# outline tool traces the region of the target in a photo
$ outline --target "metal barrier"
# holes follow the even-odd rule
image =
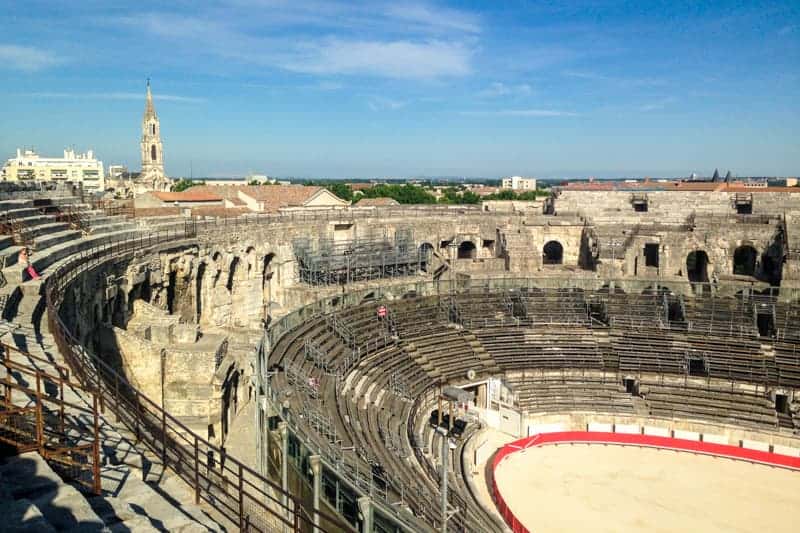
[[[224,449],[199,436],[149,398],[129,384],[127,380],[100,357],[87,351],[67,328],[59,314],[65,290],[78,276],[107,261],[160,245],[178,243],[195,235],[193,225],[188,222],[182,230],[157,232],[130,239],[106,243],[72,256],[70,260],[49,274],[45,288],[48,312],[49,328],[61,353],[79,381],[99,399],[101,411],[110,408],[120,421],[134,433],[137,439],[159,456],[164,466],[171,469],[194,489],[196,503],[203,501],[242,531],[270,532],[277,527],[287,527],[294,531],[307,530],[314,527],[314,512],[306,509],[301,501],[276,484],[227,454]],[[326,523],[335,528],[330,530],[317,526],[317,531],[342,531],[350,528],[337,517],[317,511]]]
[[[0,380],[3,390],[0,408],[0,441],[15,448],[18,453],[37,451],[60,475],[73,480],[98,496],[101,492],[99,449],[99,424],[97,395],[92,395],[92,409],[63,400],[65,386],[82,390],[80,385],[69,381],[68,374],[64,377],[63,367],[47,362],[56,368],[58,375],[46,373],[32,366],[37,361],[45,361],[23,351],[4,344],[0,346],[0,366],[5,368],[5,377]],[[87,435],[82,423],[73,421],[82,416],[91,418],[91,432]],[[12,350],[33,362],[25,364],[10,360]],[[14,405],[14,390],[22,398],[24,406]],[[58,393],[54,397],[48,390],[56,389]],[[35,389],[30,387],[35,381]]]

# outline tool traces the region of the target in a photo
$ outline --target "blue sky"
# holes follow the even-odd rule
[[[226,0],[214,2],[102,2],[0,2],[6,23],[0,39],[0,91],[4,105],[0,127],[0,156],[9,158],[18,146],[35,146],[41,153],[58,154],[66,146],[94,149],[106,164],[121,163],[139,169],[139,138],[145,79],[151,77],[162,129],[167,170],[170,175],[188,175],[191,163],[195,175],[242,175],[251,172],[300,177],[373,177],[427,175],[499,176],[513,174],[547,177],[675,176],[731,169],[736,175],[797,175],[800,171],[800,2],[594,2],[517,1],[457,2]]]

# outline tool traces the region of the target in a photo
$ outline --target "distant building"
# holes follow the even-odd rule
[[[386,197],[378,197],[374,198],[365,198],[361,200],[352,207],[359,208],[370,208],[381,207],[396,206],[400,205],[399,202],[392,198]]]
[[[345,208],[350,203],[341,199],[326,189],[318,186],[286,185],[275,184],[251,186],[241,185],[199,185],[186,190],[198,194],[202,193],[221,198],[225,207],[232,208],[246,207],[255,212],[275,212],[300,209],[320,209]]]
[[[112,180],[119,180],[124,179],[125,175],[128,174],[128,170],[126,166],[122,165],[109,165],[107,171],[106,178]]]
[[[224,201],[222,197],[205,191],[197,191],[195,186],[184,191],[180,192],[148,191],[138,194],[134,202],[136,208],[186,207],[214,206],[219,207],[224,207]]]
[[[148,78],[146,93],[146,104],[142,122],[142,135],[140,143],[142,167],[138,182],[137,193],[146,190],[169,191],[173,182],[164,175],[164,162],[163,147],[160,135],[160,123],[153,102],[149,79]]]
[[[789,177],[791,178],[786,178],[785,183],[786,187],[797,187],[798,185],[798,178],[794,177]]]
[[[501,188],[522,191],[536,191],[536,183],[538,181],[534,178],[527,178],[519,176],[511,176],[513,177],[503,178],[502,181]]]
[[[76,153],[71,149],[65,149],[62,158],[50,157],[42,157],[34,151],[17,149],[17,154],[15,158],[8,159],[2,170],[2,181],[59,181],[77,183],[81,183],[86,191],[105,191],[105,179],[102,161],[96,159],[92,150],[88,150],[85,154]]]

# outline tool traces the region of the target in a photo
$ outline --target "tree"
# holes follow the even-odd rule
[[[436,204],[436,198],[422,186],[407,184],[402,185],[390,184],[380,184],[367,189],[363,190],[363,198],[370,198],[387,197],[395,199],[398,203],[405,204]]]
[[[191,179],[181,178],[173,185],[172,190],[175,192],[182,192],[194,186],[201,185],[205,185],[205,181],[189,180]]]
[[[339,182],[329,182],[324,185],[327,190],[328,190],[334,194],[341,199],[347,201],[353,201],[353,192],[350,186],[345,183]]]

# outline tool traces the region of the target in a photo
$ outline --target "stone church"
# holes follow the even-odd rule
[[[165,175],[164,170],[163,147],[160,135],[160,126],[159,119],[154,106],[149,78],[147,82],[146,103],[142,123],[141,152],[142,167],[140,176],[136,187],[137,193],[148,190],[163,191],[169,191],[171,186],[171,180]]]

